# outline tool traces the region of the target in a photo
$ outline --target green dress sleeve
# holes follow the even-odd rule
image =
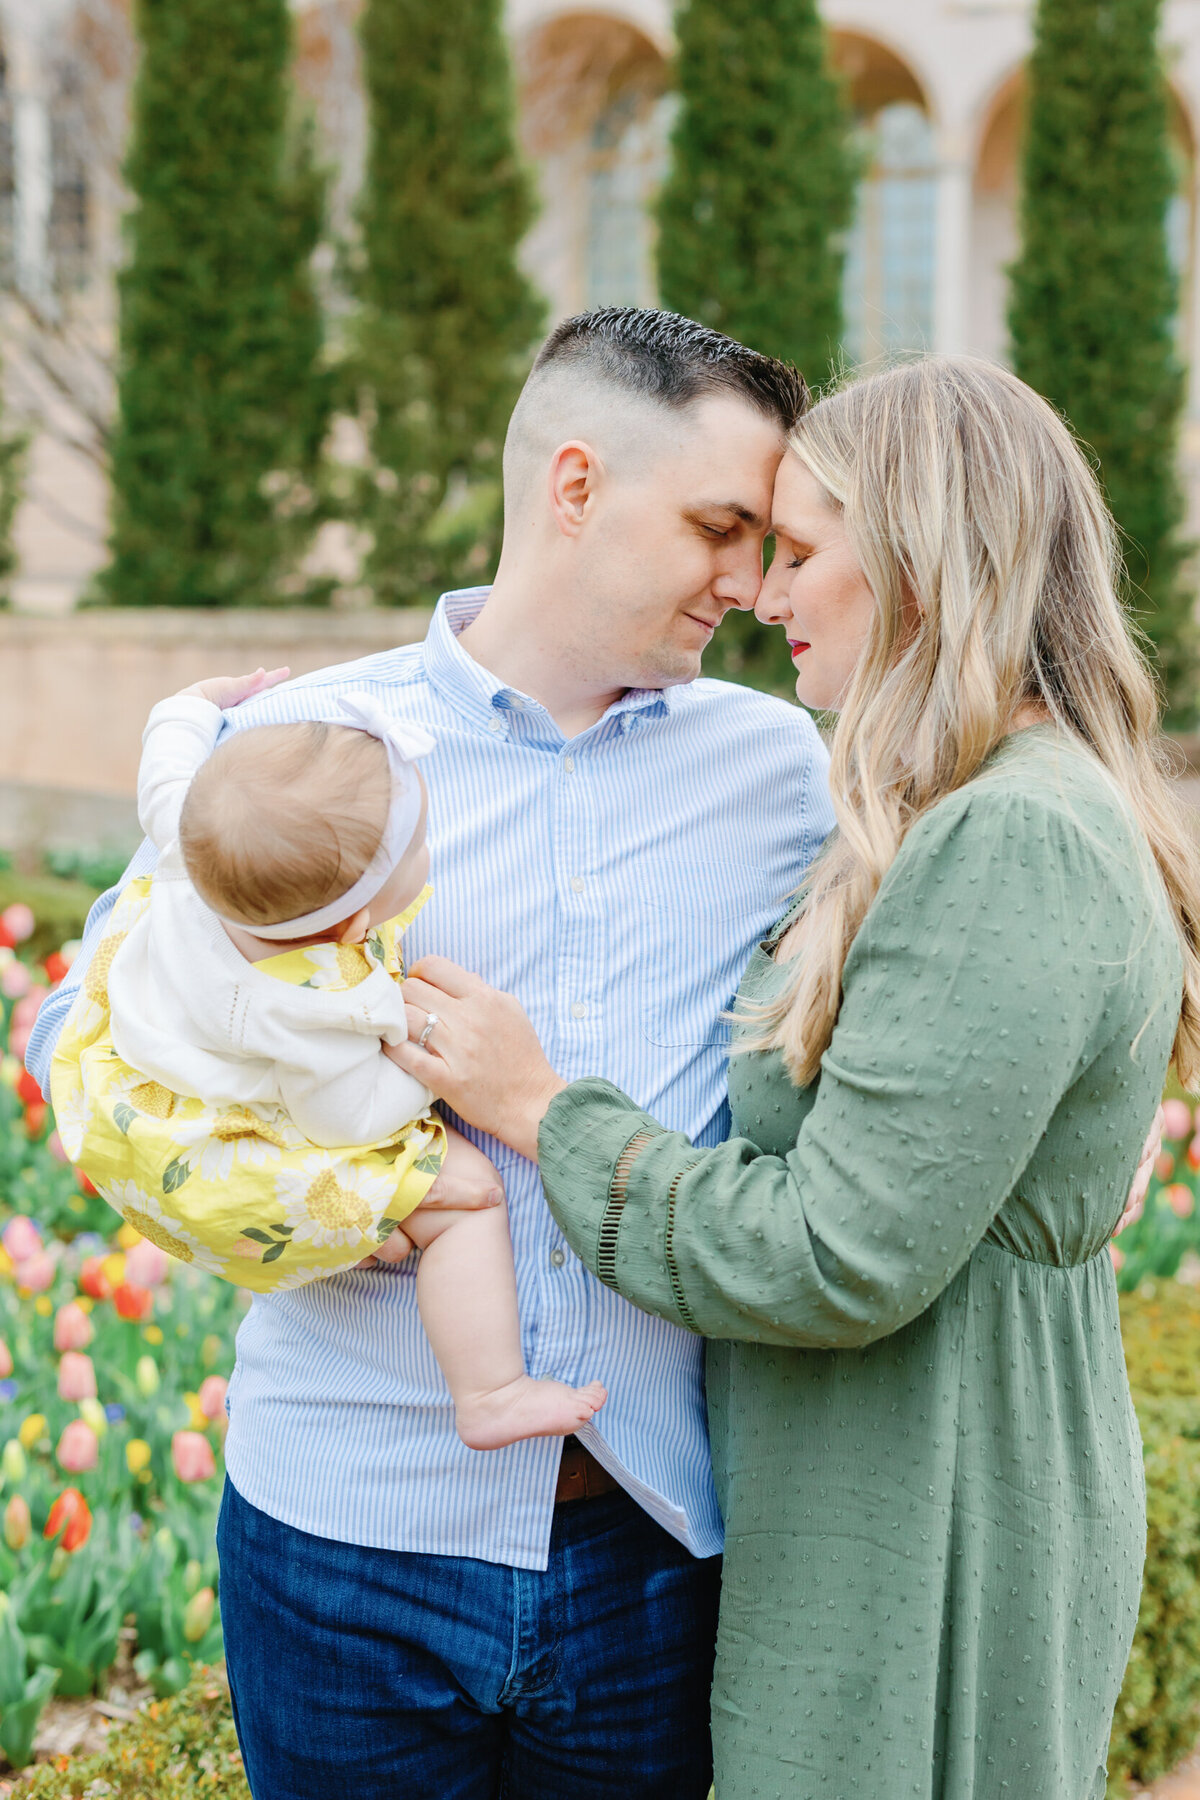
[[[765,1155],[745,1137],[703,1151],[658,1124],[606,1081],[577,1081],[554,1100],[541,1129],[538,1160],[551,1210],[574,1249],[593,1271],[633,1303],[705,1335],[803,1347],[859,1347],[894,1332],[928,1308],[962,1266],[1017,1183],[1062,1097],[1113,1031],[1105,1016],[1105,994],[1130,952],[1129,915],[1115,885],[1132,877],[1105,867],[1104,849],[1059,806],[988,783],[985,791],[960,790],[911,829],[846,959],[840,1015],[794,1149],[785,1156]]]

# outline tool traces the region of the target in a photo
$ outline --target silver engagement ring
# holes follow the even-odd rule
[[[419,1048],[425,1049],[432,1032],[439,1022],[439,1017],[434,1011],[426,1014],[426,1023],[417,1041]]]

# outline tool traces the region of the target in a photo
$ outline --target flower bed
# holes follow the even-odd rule
[[[221,1652],[214,1531],[220,1491],[226,1378],[246,1297],[232,1287],[196,1274],[130,1229],[65,1161],[48,1110],[19,1062],[38,1003],[69,967],[70,947],[35,966],[21,951],[34,934],[28,909],[15,904],[0,915],[0,1286],[0,1750],[15,1767],[28,1761],[39,1715],[49,1694],[84,1695],[101,1685],[117,1654],[119,1628],[130,1617],[137,1630],[136,1672],[162,1697],[185,1686],[194,1661],[212,1662]]]

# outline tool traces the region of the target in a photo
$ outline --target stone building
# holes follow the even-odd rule
[[[111,402],[112,275],[120,253],[120,158],[134,55],[126,0],[0,0],[0,282],[10,403],[38,423],[27,499],[18,525],[23,570],[16,595],[23,607],[62,611],[104,553],[103,429]],[[846,262],[847,348],[854,359],[920,345],[1004,355],[1004,267],[1013,254],[1022,69],[1029,42],[1031,0],[823,0],[869,157]],[[653,302],[653,232],[648,205],[664,166],[670,118],[671,9],[666,0],[509,0],[509,20],[520,86],[522,135],[540,184],[542,211],[525,247],[527,263],[558,315],[598,302]],[[354,23],[360,0],[296,0],[299,80],[314,102],[337,174],[333,209],[346,222],[362,162],[364,127]],[[1200,0],[1168,0],[1165,29],[1173,91],[1179,186],[1169,228],[1183,278],[1179,327],[1181,348],[1193,371],[1200,364],[1195,231],[1195,125],[1200,116]],[[1200,512],[1200,396],[1193,392],[1183,451]]]

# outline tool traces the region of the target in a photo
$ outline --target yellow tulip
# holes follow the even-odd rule
[[[15,1266],[13,1260],[5,1249],[0,1244],[0,1277],[7,1277],[12,1275]]]
[[[94,1299],[90,1295],[78,1295],[74,1302],[81,1312],[89,1313],[93,1310],[95,1303]]]
[[[33,1448],[47,1434],[47,1421],[44,1415],[36,1412],[26,1417],[19,1429],[18,1436],[21,1445],[27,1451]]]
[[[53,1302],[47,1294],[39,1294],[35,1300],[34,1305],[35,1312],[42,1317],[50,1317],[54,1309]]]
[[[78,1401],[78,1409],[81,1417],[100,1438],[108,1430],[108,1419],[104,1408],[97,1398],[89,1397]]]
[[[186,1392],[183,1397],[189,1413],[189,1428],[195,1431],[202,1432],[207,1431],[210,1421],[200,1405],[198,1393]]]
[[[5,1444],[0,1457],[0,1470],[5,1478],[15,1484],[23,1480],[28,1470],[28,1465],[25,1450],[17,1438],[11,1438]]]
[[[152,1456],[151,1446],[145,1440],[135,1438],[128,1441],[125,1447],[125,1459],[130,1473],[136,1476],[148,1467]]]
[[[144,1328],[142,1335],[145,1341],[156,1346],[161,1345],[165,1339],[161,1327],[152,1324]]]
[[[139,1358],[135,1368],[135,1381],[139,1394],[148,1399],[159,1389],[160,1377],[157,1365],[151,1356],[144,1355]]]
[[[102,1258],[101,1267],[111,1286],[115,1288],[125,1280],[125,1255],[113,1253]]]
[[[125,1221],[116,1233],[116,1241],[123,1251],[127,1251],[133,1248],[141,1239],[141,1234],[129,1223]]]

